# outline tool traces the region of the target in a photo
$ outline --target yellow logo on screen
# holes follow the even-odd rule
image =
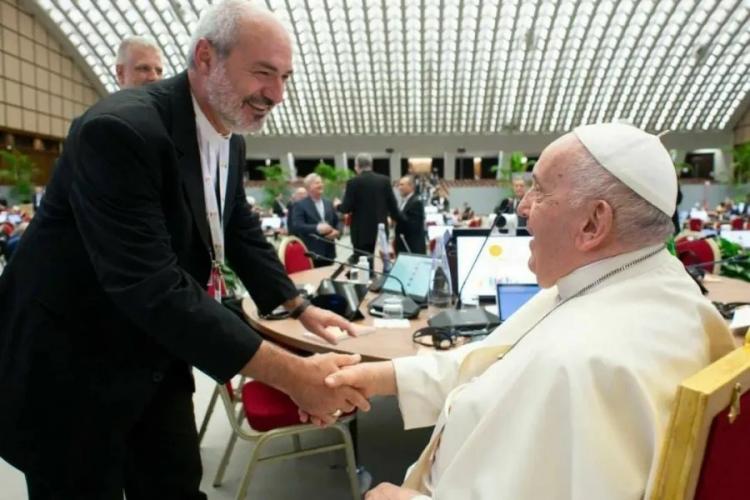
[[[488,251],[491,257],[499,257],[501,256],[503,252],[503,248],[501,245],[497,244],[493,244],[489,246]]]

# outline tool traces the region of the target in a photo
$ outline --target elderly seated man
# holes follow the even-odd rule
[[[408,470],[403,487],[383,483],[367,494],[367,499],[579,499],[636,500],[648,493],[678,383],[732,349],[732,338],[723,320],[663,243],[673,231],[670,218],[675,208],[676,180],[670,156],[656,137],[624,124],[581,126],[548,146],[533,170],[533,186],[518,206],[533,236],[529,265],[543,290],[484,340],[452,351],[347,367],[327,377],[329,386],[352,384],[370,395],[397,395],[406,428],[436,426],[431,440],[417,462]]]

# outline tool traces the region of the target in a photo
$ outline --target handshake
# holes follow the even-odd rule
[[[308,366],[300,375],[298,384],[290,390],[289,395],[299,407],[300,420],[322,426],[333,424],[342,415],[355,410],[369,411],[370,407],[369,398],[375,395],[395,394],[395,381],[391,362],[368,363],[360,364],[361,359],[359,355],[329,353],[327,354],[317,354],[302,361]],[[391,373],[391,383],[387,382]]]

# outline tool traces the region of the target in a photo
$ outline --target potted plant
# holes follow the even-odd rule
[[[16,150],[0,150],[0,183],[12,185],[10,196],[15,203],[27,203],[31,202],[33,193],[33,177],[37,171],[35,165],[27,155],[22,154]]]
[[[274,200],[280,195],[286,195],[288,190],[289,174],[287,170],[280,164],[258,167],[265,177],[265,182],[263,187],[264,197],[261,203],[262,206],[269,209],[273,206]]]
[[[527,166],[527,159],[522,151],[516,151],[511,153],[508,165],[501,166],[497,165],[492,166],[490,170],[496,173],[499,171],[498,184],[501,189],[501,197],[504,197],[510,194],[512,182],[513,178],[517,175],[522,175],[526,172]]]
[[[355,174],[348,169],[339,169],[322,162],[316,166],[314,172],[322,178],[324,186],[324,197],[330,200],[342,197],[346,182]]]

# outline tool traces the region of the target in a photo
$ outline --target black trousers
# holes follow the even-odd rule
[[[204,500],[208,498],[199,489],[202,472],[192,399],[193,387],[192,377],[186,365],[180,364],[165,373],[155,396],[149,404],[137,423],[122,439],[122,453],[114,456],[96,456],[98,450],[91,450],[91,460],[86,460],[77,467],[65,467],[74,471],[62,480],[52,471],[27,471],[26,476],[29,500],[122,500],[124,492],[128,500],[158,499],[163,500]]]

